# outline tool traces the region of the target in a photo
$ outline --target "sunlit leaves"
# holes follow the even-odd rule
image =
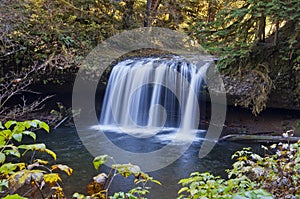
[[[113,180],[116,175],[121,175],[127,179],[130,175],[134,176],[134,183],[138,186],[134,188],[127,193],[122,192],[118,192],[114,194],[111,198],[131,198],[129,199],[145,198],[145,195],[149,193],[149,187],[145,187],[148,182],[152,182],[161,185],[159,181],[154,179],[147,174],[141,171],[140,166],[129,164],[114,164],[111,166],[111,170],[109,174],[101,173],[93,177],[93,181],[87,186],[88,194],[91,196],[96,196],[102,198],[106,198],[105,194],[107,193]],[[106,163],[109,158],[115,162],[111,156],[105,155],[101,155],[94,158],[93,165],[97,171],[101,165]],[[83,194],[76,193],[72,197],[80,199],[87,198]]]
[[[33,138],[34,141],[36,141],[36,134],[34,132],[30,131],[23,131],[23,134],[26,135],[27,135]]]
[[[273,199],[272,195],[264,190],[260,189],[256,190],[254,190],[243,192],[245,193],[233,194],[235,195],[231,198],[233,199]]]
[[[90,197],[89,196],[85,196],[84,194],[77,193],[74,193],[72,197],[75,199],[89,199]]]
[[[1,165],[0,169],[0,173],[4,175],[4,176],[9,174],[13,174],[14,172],[17,168],[21,170],[25,168],[25,163],[13,163],[7,162],[9,163],[6,163],[2,165]]]
[[[2,193],[2,188],[4,187],[8,188],[9,187],[8,182],[8,180],[6,179],[1,179],[0,182],[0,190]]]
[[[50,155],[56,160],[56,154],[52,151],[48,149],[47,149],[45,144],[41,143],[42,144],[37,144],[21,145],[17,147],[20,149],[25,149],[27,152],[28,150],[35,151],[39,151],[48,153]]]
[[[237,176],[237,177],[245,175],[249,177],[253,181],[257,183],[257,187],[261,187],[271,193],[278,198],[285,196],[290,196],[288,197],[296,196],[300,194],[300,182],[299,184],[300,176],[300,172],[299,167],[297,162],[300,155],[300,142],[292,144],[288,143],[282,143],[270,145],[270,149],[264,147],[267,153],[269,150],[271,154],[267,154],[263,157],[259,155],[254,153],[248,149],[236,152],[233,157],[238,160],[233,164],[233,168],[227,171],[230,178]],[[276,150],[274,153],[270,150]]]
[[[128,177],[132,174],[136,177],[138,177],[141,172],[140,167],[136,165],[128,164],[114,164],[116,165],[112,165],[112,168],[117,170],[118,172],[119,173],[123,175],[123,176],[127,178]]]
[[[44,181],[50,185],[50,186],[54,186],[58,181],[62,181],[59,175],[60,174],[54,173],[48,173],[50,174],[45,174],[44,177]]]
[[[5,156],[1,151],[0,153],[0,163],[3,163],[5,160]]]
[[[9,192],[13,193],[22,188],[26,189],[29,187],[28,193],[31,192],[31,196],[35,198],[36,189],[40,189],[40,193],[42,188],[47,184],[51,187],[52,192],[51,196],[59,198],[65,198],[62,189],[59,184],[61,179],[58,173],[54,173],[58,170],[64,172],[68,175],[71,175],[73,170],[69,166],[58,164],[49,168],[47,160],[39,159],[35,159],[36,152],[46,153],[53,157],[56,161],[56,154],[51,150],[47,148],[45,144],[41,143],[31,144],[21,144],[23,136],[30,136],[35,142],[36,138],[36,133],[32,131],[35,129],[42,129],[49,133],[49,126],[44,122],[37,120],[31,120],[22,122],[10,121],[6,122],[0,129],[0,161],[1,165],[0,170],[1,177],[0,188],[6,187],[4,194]],[[4,198],[24,198],[17,195],[8,195]],[[14,157],[14,162],[18,163],[7,162],[7,156]],[[29,163],[23,159],[27,159],[27,155],[32,155]]]
[[[27,198],[17,195],[19,194],[16,194],[12,195],[8,195],[3,198],[4,199],[27,199]]]
[[[222,179],[209,173],[202,173],[196,172],[191,174],[189,178],[179,180],[179,182],[182,186],[178,193],[180,198],[197,198],[246,199],[255,199],[262,198],[266,199],[279,198],[298,198],[300,195],[300,164],[298,163],[300,155],[300,140],[296,143],[282,143],[271,145],[270,149],[264,146],[263,147],[267,153],[263,156],[253,153],[250,148],[244,148],[243,150],[235,152],[232,158],[236,160],[233,164],[231,169],[227,170],[229,180]],[[277,149],[276,153],[273,149]]]
[[[68,176],[72,175],[73,169],[71,168],[66,165],[58,164],[54,165],[51,166],[51,167],[53,171],[54,171],[58,170],[63,171],[68,175],[70,175]]]
[[[100,165],[101,167],[101,165],[106,163],[108,159],[109,156],[107,155],[100,155],[102,156],[98,156],[94,158],[93,163],[94,166],[97,171]]]

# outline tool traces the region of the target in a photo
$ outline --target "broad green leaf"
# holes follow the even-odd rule
[[[15,156],[19,158],[20,158],[20,155],[21,157],[19,150],[18,152],[17,148],[14,148],[10,150],[6,150],[2,151],[7,155],[10,155]]]
[[[40,128],[42,128],[47,132],[51,131],[50,130],[49,125],[47,123],[43,122],[40,121],[38,124]]]
[[[138,176],[140,175],[141,171],[139,167],[140,166],[134,165],[133,165],[129,163],[130,164],[118,164],[112,165],[112,168],[116,169],[120,174],[127,178],[128,177],[132,174],[137,177]]]
[[[20,196],[17,194],[13,194],[15,195],[8,195],[2,199],[28,199],[25,197]]]
[[[47,153],[53,157],[55,161],[56,159],[56,154],[52,151],[46,148],[46,145],[42,143],[38,144],[33,144],[25,145],[21,145],[17,148],[22,149],[36,151],[46,152]]]
[[[18,146],[19,149],[34,150],[41,151],[45,151],[46,147],[46,145],[42,143],[38,144],[34,144],[22,145]]]
[[[28,123],[31,127],[35,127],[35,129],[40,121],[38,120],[31,120],[33,121],[28,121]]]
[[[0,163],[4,163],[6,157],[4,153],[0,152]]]
[[[94,158],[93,163],[94,166],[97,171],[99,167],[100,166],[105,163],[107,162],[109,156],[107,155],[100,155],[102,156],[98,156]]]
[[[24,131],[23,134],[26,135],[27,135],[33,138],[34,141],[36,141],[36,133],[35,133],[31,131]]]
[[[14,133],[12,137],[18,142],[21,142],[22,140],[22,134],[20,133]]]
[[[6,144],[6,140],[4,136],[0,133],[0,148],[4,147]]]
[[[13,173],[18,167],[20,171],[21,170],[25,168],[25,163],[9,163],[11,162],[3,164],[0,168],[0,173],[5,175]]]
[[[0,131],[0,135],[3,137],[7,140],[11,139],[12,135],[13,134],[11,130],[7,129],[5,130]]]
[[[8,129],[13,125],[17,123],[16,121],[7,121],[5,124],[6,129]]]

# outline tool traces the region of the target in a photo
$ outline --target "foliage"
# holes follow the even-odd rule
[[[296,197],[300,197],[300,141],[293,144],[285,143],[281,143],[272,145],[271,148],[276,148],[276,153],[271,155],[267,154],[263,157],[250,151],[249,147],[244,149],[244,150],[236,152],[233,156],[233,158],[237,158],[237,160],[233,165],[233,169],[227,171],[230,178],[234,176],[239,177],[245,175],[247,175],[251,180],[256,182],[257,186],[261,187],[271,193],[277,198]],[[267,152],[271,149],[264,147]]]
[[[228,176],[228,180],[217,177],[209,173],[192,173],[190,177],[179,181],[179,182],[183,187],[179,190],[178,194],[180,194],[179,198],[251,198],[300,198],[300,140],[296,143],[281,143],[272,145],[268,148],[263,146],[267,153],[263,156],[253,153],[250,148],[244,148],[243,150],[235,152],[232,158],[237,160],[232,164],[233,168],[227,170]],[[283,136],[290,136],[287,131]]]
[[[18,193],[27,196],[35,197],[40,194],[40,197],[45,198],[50,198],[54,197],[61,198],[65,198],[62,188],[59,183],[61,180],[60,174],[55,171],[63,171],[68,175],[72,175],[72,169],[65,165],[57,164],[50,166],[47,160],[35,158],[35,155],[40,152],[48,154],[56,161],[56,154],[45,146],[46,145],[42,143],[28,144],[24,144],[23,138],[30,136],[35,142],[36,138],[36,133],[32,131],[34,129],[42,129],[49,133],[49,126],[44,122],[37,120],[31,120],[22,122],[10,121],[6,122],[4,125],[0,124],[0,164],[1,162],[0,171],[1,176],[0,181],[0,191],[6,195],[6,198],[21,198],[25,198],[18,195],[19,194],[10,195],[8,194]],[[48,192],[42,192],[46,189],[48,185]]]
[[[190,177],[185,179],[182,179],[178,182],[184,187],[179,190],[178,194],[180,194],[179,199],[184,198],[194,198],[192,199],[200,198],[231,199],[231,198],[235,199],[240,198],[249,198],[253,199],[257,198],[272,199],[271,195],[262,189],[255,189],[255,183],[245,176],[242,176],[238,178],[229,179],[229,180],[222,179],[209,173],[202,173],[196,172],[192,173]]]
[[[272,46],[276,47],[279,41],[278,38],[279,28],[289,24],[295,24],[296,29],[299,29],[299,1],[295,0],[290,1],[274,0],[270,1],[266,0],[262,1],[258,0],[230,1],[224,0],[226,1],[220,1],[219,6],[222,9],[218,9],[215,20],[210,22],[198,20],[196,16],[193,20],[194,25],[191,34],[196,38],[212,52],[221,56],[219,67],[224,68],[232,66],[232,63],[236,63],[242,67],[245,67],[245,61],[252,56],[251,54],[254,48],[258,45],[265,45],[265,42]],[[293,41],[298,37],[297,30],[294,32],[288,32],[288,36],[283,32],[283,36],[287,37],[285,43],[288,39],[289,45],[287,45],[285,50],[292,52],[292,48],[297,47]],[[273,39],[266,40],[268,36]]]
[[[109,174],[101,173],[94,177],[92,182],[87,186],[87,189],[89,196],[86,196],[82,194],[76,193],[72,196],[77,199],[94,198],[102,198],[109,199],[107,198],[116,199],[146,199],[146,196],[149,192],[150,187],[146,187],[147,182],[152,182],[161,185],[161,183],[140,170],[139,166],[130,164],[112,164]],[[121,192],[117,192],[112,195],[114,196],[109,196],[109,190],[112,183],[114,179],[118,174],[126,178],[133,176],[136,187],[132,189],[127,193]],[[110,158],[114,162],[113,158],[106,155],[102,155],[94,158],[93,164],[96,170],[103,164],[105,164]]]

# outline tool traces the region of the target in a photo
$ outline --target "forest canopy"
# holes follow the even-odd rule
[[[120,1],[109,0],[2,0],[0,8],[0,28],[1,32],[0,43],[1,76],[13,71],[18,72],[30,69],[36,70],[35,75],[35,81],[63,83],[67,79],[72,79],[76,73],[81,61],[100,42],[122,31],[147,26],[163,27],[183,32],[190,36],[203,46],[206,50],[219,58],[218,67],[225,73],[242,74],[244,69],[255,70],[263,74],[265,80],[274,78],[279,73],[292,73],[300,71],[300,46],[299,42],[300,22],[300,2],[296,0],[203,0],[190,0],[186,1],[180,0],[124,0]],[[268,95],[272,86],[260,89]],[[248,106],[252,103],[251,99],[243,105]],[[260,103],[264,104],[267,98],[263,98]],[[253,112],[261,112],[262,107]]]

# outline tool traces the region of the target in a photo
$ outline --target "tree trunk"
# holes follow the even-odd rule
[[[208,0],[208,4],[207,17],[207,22],[213,22],[215,20],[217,9],[217,4],[216,0]]]
[[[150,23],[150,19],[151,11],[152,0],[147,0],[146,9],[146,14],[144,22],[144,27],[149,27]]]

